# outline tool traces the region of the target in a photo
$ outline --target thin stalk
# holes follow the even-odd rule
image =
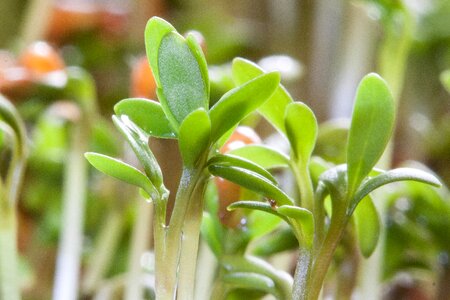
[[[83,155],[87,151],[88,139],[88,126],[81,120],[80,124],[73,125],[72,135],[70,145],[64,177],[63,196],[62,229],[59,242],[55,276],[55,281],[53,293],[53,299],[60,299],[73,300],[77,299],[81,252],[82,252],[84,214],[87,183],[87,163]]]
[[[16,300],[20,299],[20,290],[18,277],[17,238],[17,223],[15,206],[5,203],[7,199],[1,199],[0,226],[0,299]]]
[[[203,207],[203,195],[205,184],[205,177],[199,180],[191,197],[183,229],[182,245],[179,265],[178,286],[177,299],[189,300],[194,299],[194,292],[196,272],[198,249]]]
[[[297,205],[307,209],[313,212],[314,202],[314,191],[308,166],[308,163],[304,163],[297,159],[292,167],[293,171],[299,191],[300,197],[300,203],[296,203]]]
[[[94,251],[90,257],[85,276],[82,285],[84,294],[91,294],[98,288],[105,273],[113,260],[114,252],[115,254],[120,239],[123,227],[123,217],[121,211],[115,207],[109,211],[105,221],[99,233],[98,232],[99,239],[95,247]]]
[[[344,260],[340,263],[338,272],[336,276],[336,283],[335,300],[342,300],[351,299],[355,287],[357,282],[359,262],[359,250],[358,250],[356,237],[354,231],[349,232],[349,238],[344,241],[346,250]]]
[[[326,275],[334,254],[336,248],[341,238],[347,224],[347,218],[344,211],[340,210],[336,210],[332,216],[330,226],[324,241],[320,248],[319,252],[314,255],[312,271],[308,282],[307,289],[308,294],[306,299],[310,300],[314,300],[318,299]]]
[[[151,233],[153,209],[153,205],[138,198],[137,209],[137,219],[133,231],[129,261],[129,269],[124,292],[124,299],[129,300],[138,300],[143,299],[142,274],[141,258],[143,253],[149,248],[151,239]]]
[[[294,282],[292,294],[292,300],[306,300],[308,295],[307,287],[311,274],[311,261],[312,259],[311,250],[301,246],[299,253],[294,278]]]
[[[199,200],[195,193],[198,183],[204,180],[202,175],[203,167],[195,169],[183,169],[173,211],[170,219],[169,226],[165,226],[163,222],[163,218],[160,213],[158,217],[158,222],[155,233],[155,255],[156,259],[155,263],[156,273],[156,296],[158,300],[170,300],[175,299],[178,279],[177,276],[179,268],[180,259],[183,235],[183,228],[187,216],[192,217],[187,213],[191,202]],[[194,257],[190,259],[196,259],[196,252]],[[195,242],[190,240],[190,243]],[[194,227],[195,221],[192,225]]]

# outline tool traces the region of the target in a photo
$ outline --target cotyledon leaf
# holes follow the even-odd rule
[[[239,86],[224,94],[221,98],[210,110],[211,126],[212,126],[211,133],[212,141],[215,142],[230,129],[241,121],[245,117],[269,99],[279,84],[280,76],[276,71],[271,73],[263,74],[240,86]]]
[[[209,172],[215,176],[221,177],[255,192],[264,196],[276,202],[280,205],[286,204],[287,205],[293,204],[293,200],[287,195],[278,187],[272,182],[266,178],[255,172],[247,169],[232,166],[220,165],[209,165]]]
[[[211,127],[209,116],[205,109],[199,108],[187,116],[181,124],[179,135],[179,147],[184,164],[189,167],[193,167],[198,159],[209,146]]]
[[[292,98],[282,85],[280,84],[269,100],[260,106],[258,110],[274,127],[282,133],[286,134],[284,122],[284,118],[286,106],[294,101]],[[237,85],[241,85],[248,81],[253,79],[265,73],[261,68],[251,61],[241,58],[237,58],[233,60],[232,68],[233,78]]]
[[[114,106],[114,110],[117,115],[127,115],[134,123],[145,131],[148,135],[163,138],[176,138],[176,134],[172,128],[161,106],[158,102],[151,100],[140,98],[129,98],[121,101]]]
[[[379,216],[371,197],[368,195],[362,199],[356,208],[354,212],[354,218],[358,240],[359,247],[363,256],[367,258],[372,254],[375,249],[378,242],[380,231],[380,221]]]
[[[217,154],[208,160],[208,165],[221,165],[238,167],[253,171],[266,178],[272,182],[272,183],[277,184],[277,182],[270,172],[269,172],[259,165],[255,163],[250,160],[229,154]]]
[[[152,198],[158,197],[158,193],[156,189],[147,177],[141,172],[137,169],[132,166],[125,163],[119,160],[105,155],[91,152],[89,152],[84,154],[89,163],[93,166],[98,170],[105,174],[133,185],[140,187],[146,191]]]
[[[316,142],[318,127],[316,119],[313,113],[309,107],[303,103],[299,102],[295,102],[287,105],[286,110],[285,121],[286,133],[296,158],[302,162],[305,167],[309,161]]]
[[[393,97],[386,82],[378,74],[372,73],[365,76],[361,81],[357,89],[347,147],[348,183],[348,194],[351,195],[355,192],[359,185],[369,173],[375,165],[383,153],[393,132],[395,117],[395,109]]]
[[[289,167],[289,157],[276,149],[263,145],[247,145],[230,151],[227,153],[247,159],[257,164],[266,169],[283,168]]]

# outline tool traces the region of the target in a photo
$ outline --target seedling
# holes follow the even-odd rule
[[[393,99],[385,81],[377,74],[370,74],[363,78],[356,93],[354,110],[348,139],[346,164],[333,167],[321,166],[318,179],[313,177],[311,158],[316,142],[318,127],[314,113],[303,103],[294,101],[280,83],[279,73],[273,72],[267,73],[254,64],[244,59],[235,59],[233,63],[233,77],[237,86],[223,95],[217,103],[210,107],[209,75],[206,62],[200,46],[193,35],[183,38],[167,21],[154,17],[148,22],[145,33],[147,55],[156,83],[159,102],[140,98],[123,99],[114,108],[113,122],[128,142],[141,164],[143,171],[117,159],[96,153],[87,153],[86,157],[93,166],[104,173],[139,187],[155,207],[155,287],[157,299],[193,299],[196,261],[203,207],[205,186],[212,174],[239,185],[261,196],[263,201],[249,200],[233,203],[228,208],[232,210],[241,208],[261,211],[278,217],[287,223],[298,242],[299,256],[292,286],[292,278],[254,257],[222,256],[219,247],[210,242],[215,239],[207,238],[225,270],[220,277],[226,284],[226,289],[215,289],[213,298],[224,297],[234,289],[252,289],[272,294],[281,299],[317,299],[334,253],[352,216],[356,214],[360,248],[364,256],[369,256],[375,248],[378,238],[378,217],[370,195],[373,190],[394,181],[413,180],[439,186],[439,182],[434,176],[422,171],[405,168],[386,171],[373,169],[384,151],[393,131],[395,116]],[[290,142],[290,156],[264,146],[250,145],[222,155],[216,150],[221,147],[242,120],[256,109]],[[173,210],[168,212],[167,203],[169,193],[164,184],[162,172],[147,143],[154,138],[177,139],[183,163],[183,170]],[[299,197],[294,197],[283,191],[270,171],[275,166],[283,166],[290,169],[296,180]],[[331,209],[326,211],[327,199],[331,200]]]

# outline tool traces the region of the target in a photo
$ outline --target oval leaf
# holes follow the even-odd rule
[[[198,159],[207,149],[209,145],[211,125],[208,113],[202,108],[200,108],[191,113],[185,118],[180,127],[179,140],[179,145],[184,164],[189,167],[193,167]]]
[[[400,181],[405,181],[410,180],[424,183],[438,187],[442,185],[437,178],[429,173],[418,169],[408,168],[398,168],[380,174],[370,179],[363,183],[356,193],[352,200],[352,204],[350,212],[357,206],[359,202],[371,192],[380,187],[387,184]]]
[[[171,122],[173,122],[176,129],[181,124],[185,117],[198,108],[208,108],[208,93],[207,84],[204,80],[197,57],[193,53],[182,36],[175,32],[168,32],[162,39],[158,50],[159,84],[158,86],[159,90],[158,96],[162,94],[164,97],[159,99],[166,114]]]
[[[267,146],[261,145],[248,145],[229,151],[228,154],[234,155],[251,161],[259,165],[265,169],[284,168],[289,167],[289,157],[277,150],[273,148]]]
[[[240,185],[246,188],[264,196],[270,199],[277,201],[281,205],[288,205],[293,204],[292,199],[288,196],[278,187],[272,182],[266,178],[255,172],[250,170],[232,166],[220,165],[210,165],[209,170],[214,176],[218,176]]]
[[[262,167],[249,160],[232,155],[226,154],[228,155],[217,154],[208,161],[208,165],[219,165],[239,167],[245,169],[255,172],[271,181],[272,183],[277,184],[277,182],[271,173],[270,173]]]
[[[289,104],[286,108],[285,123],[287,136],[292,147],[293,153],[298,160],[301,161],[304,166],[307,166],[314,148],[317,136],[318,127],[316,119],[313,113],[309,107],[303,103],[299,102]]]
[[[132,98],[128,99],[125,99],[121,101],[114,106],[114,110],[117,115],[126,115],[138,126],[146,132],[149,136],[153,136],[161,138],[176,138],[176,135],[173,129],[171,128],[170,123],[165,114],[161,106],[158,102],[151,100],[139,98]]]
[[[358,239],[359,247],[363,256],[367,258],[372,254],[375,249],[378,242],[379,237],[380,233],[380,219],[377,211],[370,196],[367,196],[362,199],[359,204],[356,208],[354,212],[354,217],[357,235]]]
[[[137,157],[143,166],[145,172],[148,177],[155,186],[159,189],[163,184],[163,179],[161,170],[157,161],[150,149],[148,145],[148,137],[143,133],[141,129],[132,122],[126,115],[119,116],[121,117],[115,116],[112,117],[113,121],[116,126],[126,139],[135,153]]]
[[[215,142],[230,129],[241,121],[245,117],[260,106],[263,103],[273,94],[279,83],[280,77],[279,73],[275,72],[271,72],[257,77],[241,86],[237,87],[226,93],[220,99],[210,110],[210,114],[212,129],[211,131],[212,141]]]
[[[356,190],[361,182],[369,173],[375,165],[383,153],[392,134],[395,120],[395,112],[394,101],[386,82],[377,74],[372,73],[364,77],[359,84],[356,94],[347,148],[348,180],[348,194],[352,195]]]
[[[284,122],[284,117],[287,105],[293,102],[293,99],[281,84],[279,84],[276,90],[266,103],[261,105],[258,110],[277,130],[284,134],[286,134]],[[259,66],[248,60],[240,58],[233,59],[232,69],[233,79],[237,85],[241,85],[265,73]]]
[[[158,53],[162,39],[165,35],[171,32],[176,30],[172,25],[163,19],[158,17],[152,17],[147,23],[145,30],[145,40],[146,52],[153,74],[158,86],[162,86],[161,85],[159,77],[158,57]]]
[[[111,157],[93,152],[89,152],[84,154],[89,163],[93,166],[98,170],[105,174],[133,185],[140,187],[146,191],[152,198],[157,197],[158,193],[155,188],[147,177],[141,172],[137,169],[121,161]]]

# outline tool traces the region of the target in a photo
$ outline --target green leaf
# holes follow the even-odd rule
[[[228,154],[238,156],[251,161],[259,165],[265,169],[284,168],[289,167],[289,157],[282,153],[276,149],[267,146],[261,145],[248,145],[229,151]]]
[[[98,170],[105,174],[133,185],[140,187],[146,191],[152,198],[158,197],[158,192],[148,178],[141,172],[137,169],[121,161],[111,157],[93,152],[89,152],[84,154],[89,163],[93,166]]]
[[[246,255],[245,256],[239,255],[224,255],[221,259],[220,263],[224,269],[231,273],[241,272],[250,273],[254,273],[266,276],[271,279],[274,283],[277,289],[281,292],[280,299],[290,299],[292,291],[293,279],[288,273],[275,269],[271,264],[260,258],[252,256]]]
[[[293,204],[293,200],[287,195],[277,186],[267,178],[251,170],[233,166],[222,165],[210,165],[209,170],[214,176],[218,176],[240,185],[246,188],[264,196],[270,199],[275,201],[281,205],[288,205]]]
[[[298,243],[297,239],[292,230],[288,225],[286,227],[276,231],[264,236],[256,241],[253,242],[252,245],[251,253],[258,256],[268,257],[269,256],[285,251],[298,249]]]
[[[144,169],[145,173],[154,185],[159,189],[163,184],[163,179],[161,170],[157,161],[150,149],[148,145],[148,138],[144,132],[137,126],[125,115],[119,117],[114,115],[112,118],[114,123],[116,126],[126,139],[135,153],[138,159],[142,165]]]
[[[277,184],[277,182],[273,176],[269,172],[259,165],[251,161],[244,158],[228,154],[224,155],[225,154],[217,154],[208,161],[208,165],[219,165],[239,167],[245,169],[250,170],[257,173],[262,176],[271,181],[272,183]]]
[[[158,51],[159,83],[157,96],[164,95],[159,99],[168,118],[176,129],[181,124],[185,117],[198,108],[202,108],[207,109],[209,97],[208,92],[208,87],[209,83],[205,82],[197,58],[193,53],[182,36],[175,32],[168,32],[162,39]]]
[[[437,187],[442,186],[438,179],[434,176],[424,171],[418,169],[408,168],[398,168],[386,172],[369,179],[362,184],[351,201],[352,201],[352,205],[350,207],[350,213],[357,206],[359,202],[371,192],[380,187],[387,184],[400,181],[404,181],[408,180],[422,182]]]
[[[379,216],[371,197],[368,195],[364,197],[356,208],[354,212],[354,216],[356,231],[358,239],[359,247],[363,256],[367,258],[372,254],[375,249],[378,242],[379,237],[380,233],[380,221]]]
[[[259,107],[258,111],[278,130],[282,133],[286,135],[284,119],[287,104],[293,102],[292,98],[282,85],[280,83],[276,90],[269,100]],[[241,85],[265,73],[259,66],[248,60],[240,58],[235,58],[232,67],[233,78],[237,85]]]
[[[258,210],[254,210],[252,213],[247,216],[247,224],[248,230],[252,240],[268,234],[277,228],[280,223],[282,219],[279,216],[269,215],[265,212],[262,212]]]
[[[304,241],[308,246],[312,246],[314,235],[314,222],[312,213],[308,210],[303,208],[289,205],[283,205],[277,208],[278,213],[294,220],[299,226],[301,230]]]
[[[199,65],[202,76],[203,79],[206,84],[206,88],[207,96],[208,100],[210,97],[210,93],[209,72],[208,67],[205,56],[201,47],[198,43],[196,38],[190,32],[186,38],[186,42],[193,54],[196,58]]]
[[[351,195],[355,192],[361,182],[369,173],[375,165],[383,153],[393,132],[395,115],[394,101],[386,82],[377,74],[371,73],[363,78],[359,85],[356,94],[347,148],[348,180],[348,194]]]
[[[146,53],[156,82],[158,86],[161,86],[158,63],[158,54],[161,42],[164,36],[169,33],[176,30],[171,24],[161,18],[157,17],[152,17],[147,23],[145,30],[145,39]]]
[[[208,113],[203,108],[199,108],[187,116],[182,123],[180,127],[179,140],[179,145],[184,164],[189,167],[193,167],[199,158],[208,148],[210,139],[211,125]]]
[[[234,289],[239,289],[260,290],[270,294],[274,295],[279,299],[279,292],[276,288],[274,281],[268,277],[260,274],[249,272],[234,272],[232,273],[226,274],[221,278],[224,284],[230,285]]]
[[[223,95],[219,101],[210,109],[210,114],[212,129],[212,141],[215,142],[230,129],[241,121],[245,117],[260,106],[263,103],[273,94],[279,83],[280,77],[279,73],[273,72],[259,76],[243,85],[235,88]]]
[[[288,220],[285,216],[281,215],[269,204],[265,202],[261,202],[253,200],[250,200],[246,201],[238,201],[233,203],[226,208],[231,211],[239,208],[242,209],[247,209],[256,210],[268,213],[279,217],[288,222]]]
[[[129,99],[125,99],[121,101],[114,106],[114,110],[117,115],[126,115],[138,126],[146,132],[149,136],[153,136],[161,138],[176,138],[176,135],[169,122],[161,106],[158,102],[146,99],[138,98],[131,98]]]
[[[316,119],[313,113],[309,107],[303,103],[299,102],[295,102],[290,104],[286,107],[285,124],[287,136],[291,145],[294,154],[297,159],[301,161],[304,166],[307,166],[314,148],[317,136],[318,127]]]

